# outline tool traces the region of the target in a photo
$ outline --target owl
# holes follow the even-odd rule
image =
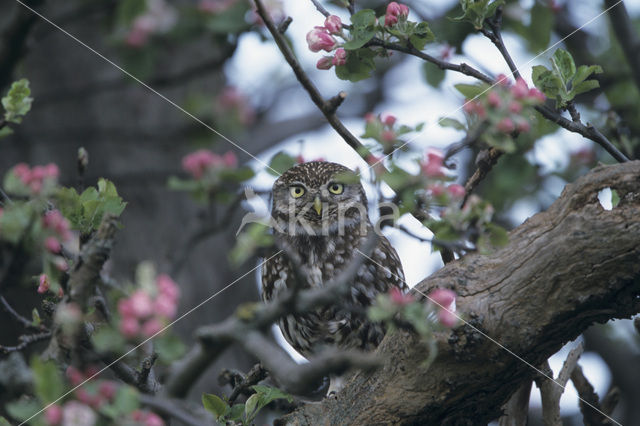
[[[305,288],[319,288],[326,284],[353,261],[361,261],[359,250],[374,228],[368,216],[367,198],[358,176],[351,170],[337,163],[315,161],[298,165],[289,169],[275,181],[272,191],[272,222],[274,226],[274,236],[279,246],[288,249],[266,261],[262,268],[262,299],[268,302],[296,283],[293,269],[286,252],[296,253],[305,282],[301,283]],[[342,300],[336,300],[334,305],[298,315],[290,315],[280,319],[279,326],[286,340],[300,353],[307,358],[330,346],[346,349],[373,350],[384,337],[384,326],[366,319],[366,308],[372,304],[379,293],[387,293],[393,286],[406,291],[403,269],[397,253],[384,236],[380,235],[375,247],[359,268],[350,285],[350,294]]]

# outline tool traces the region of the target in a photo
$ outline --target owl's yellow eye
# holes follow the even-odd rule
[[[293,186],[291,187],[290,188],[290,193],[292,197],[297,198],[301,197],[305,193],[305,189],[301,186]]]
[[[338,195],[343,193],[344,189],[344,185],[340,183],[333,183],[329,185],[329,191],[334,194]]]

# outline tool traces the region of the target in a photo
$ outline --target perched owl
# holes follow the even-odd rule
[[[369,219],[365,192],[354,172],[340,164],[316,161],[298,165],[288,170],[277,179],[273,186],[272,195],[273,199],[272,214],[275,238],[279,244],[298,254],[306,281],[305,286],[311,288],[321,287],[362,254],[357,251],[374,229]],[[351,293],[345,300],[336,300],[336,305],[300,315],[290,315],[280,320],[279,326],[285,338],[298,352],[307,357],[328,346],[369,350],[374,349],[383,338],[385,331],[381,324],[369,321],[366,317],[366,308],[374,302],[377,294],[387,292],[394,286],[405,291],[404,275],[399,257],[386,238],[380,235],[376,246],[369,256],[374,260],[365,259],[351,283]],[[262,298],[267,302],[295,283],[294,271],[286,254],[281,253],[265,262],[262,269]]]

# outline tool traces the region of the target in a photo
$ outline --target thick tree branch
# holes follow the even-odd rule
[[[563,193],[549,209],[532,217],[510,233],[510,244],[490,255],[471,254],[446,266],[418,285],[418,289],[426,293],[435,287],[451,288],[458,293],[457,308],[469,324],[457,328],[439,339],[439,355],[429,369],[419,367],[425,358],[424,350],[413,337],[398,333],[386,337],[377,351],[386,360],[384,367],[372,374],[357,374],[347,384],[336,400],[306,405],[283,419],[285,423],[301,425],[324,423],[375,424],[475,424],[486,423],[500,416],[500,408],[521,385],[535,376],[536,371],[512,355],[516,354],[532,365],[540,365],[567,342],[573,340],[592,323],[630,316],[640,311],[640,215],[640,161],[597,168],[564,189]],[[621,201],[613,210],[604,210],[598,200],[598,191],[609,186],[620,194]],[[491,341],[476,330],[488,335],[503,347]]]

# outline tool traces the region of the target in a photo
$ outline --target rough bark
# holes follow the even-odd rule
[[[575,338],[592,323],[627,317],[640,312],[640,160],[613,166],[601,166],[564,189],[563,193],[549,209],[532,217],[510,233],[510,244],[490,255],[471,254],[448,265],[418,285],[419,290],[426,292],[435,287],[453,288],[459,295],[457,308],[467,321],[534,366],[539,366],[565,343]],[[500,416],[500,408],[524,381],[532,379],[536,371],[466,324],[439,338],[439,355],[428,370],[419,365],[426,357],[426,349],[408,334],[397,333],[386,337],[378,350],[387,360],[383,368],[371,374],[357,373],[352,377],[337,398],[305,406],[282,419],[283,423],[302,425],[333,424],[484,424]],[[617,191],[622,201],[612,210],[604,210],[598,200],[598,191],[608,187]]]

